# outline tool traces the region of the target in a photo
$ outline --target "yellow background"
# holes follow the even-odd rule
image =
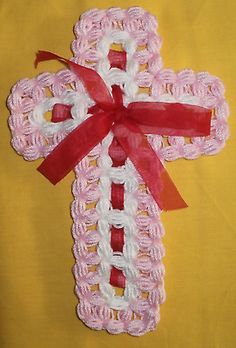
[[[0,229],[0,259],[1,279],[0,312],[1,348],[79,347],[83,348],[118,347],[133,345],[138,348],[150,347],[173,348],[234,348],[236,344],[236,279],[235,275],[236,213],[235,158],[236,144],[234,115],[236,107],[236,63],[235,54],[236,32],[235,23],[236,3],[232,0],[157,0],[141,0],[136,3],[129,0],[110,1],[62,0],[0,0],[0,151],[1,155],[0,170]],[[126,335],[113,336],[106,333],[93,331],[84,326],[76,317],[75,310],[77,299],[73,293],[74,281],[71,271],[74,261],[71,249],[73,242],[70,232],[71,222],[69,207],[72,197],[70,189],[73,173],[54,188],[35,170],[41,161],[26,162],[10,148],[10,133],[7,126],[8,111],[4,103],[11,87],[19,78],[32,77],[43,70],[54,71],[61,67],[57,62],[42,63],[36,72],[33,67],[34,54],[39,49],[50,50],[70,58],[70,43],[74,37],[72,28],[81,13],[93,7],[104,8],[112,6],[129,7],[137,4],[158,16],[160,33],[163,39],[162,54],[165,66],[178,70],[187,67],[199,71],[205,70],[223,79],[226,89],[226,96],[231,108],[230,128],[231,136],[222,152],[214,156],[191,161],[180,160],[167,165],[168,170],[190,207],[184,210],[166,213],[162,216],[166,231],[164,242],[167,253],[165,259],[167,300],[161,308],[161,321],[156,331],[137,338]]]

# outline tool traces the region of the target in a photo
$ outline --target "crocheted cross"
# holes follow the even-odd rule
[[[165,300],[164,281],[164,267],[162,263],[164,252],[161,240],[164,230],[160,220],[161,210],[153,198],[129,157],[122,150],[110,131],[107,136],[86,155],[74,168],[76,177],[72,187],[74,198],[71,208],[72,216],[74,221],[72,231],[75,242],[74,246],[76,291],[80,301],[77,310],[79,318],[88,326],[95,329],[105,329],[111,333],[127,332],[132,335],[141,335],[155,328],[159,318],[159,305]],[[228,135],[227,120],[228,110],[224,97],[224,88],[219,79],[206,73],[195,73],[191,70],[186,70],[176,73],[169,69],[163,69],[160,54],[161,39],[156,33],[157,23],[154,17],[141,8],[134,7],[127,10],[116,8],[105,10],[91,10],[82,15],[75,27],[76,38],[71,45],[75,56],[70,61],[96,70],[109,88],[114,85],[119,85],[123,92],[123,101],[126,106],[134,102],[156,102],[189,104],[212,110],[211,129],[209,136],[193,137],[189,139],[181,136],[146,134],[146,139],[155,153],[162,162],[175,160],[179,158],[194,159],[202,155],[211,155],[216,153],[223,147]],[[12,133],[12,146],[27,160],[33,160],[47,156],[82,123],[89,118],[94,107],[94,102],[79,77],[67,68],[56,73],[43,73],[33,79],[23,79],[13,87],[8,103],[11,114],[9,122]],[[118,53],[111,49],[113,44],[121,45],[124,53]],[[53,112],[51,121],[47,121],[44,116],[47,111]],[[122,289],[118,295],[116,287]],[[49,90],[52,96],[47,96]]]

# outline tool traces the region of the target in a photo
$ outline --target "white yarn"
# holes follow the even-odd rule
[[[114,289],[110,284],[103,284],[99,286],[104,298],[106,295],[109,305],[114,309],[125,309],[133,300],[137,298],[138,290],[135,284],[139,273],[134,263],[138,252],[138,246],[135,238],[138,232],[136,225],[135,218],[138,204],[132,193],[136,191],[138,187],[136,170],[128,159],[124,166],[116,167],[112,167],[112,160],[109,161],[108,148],[112,140],[111,134],[102,142],[102,148],[106,147],[107,150],[106,155],[102,154],[103,159],[98,161],[102,171],[102,179],[99,184],[102,195],[103,204],[102,209],[103,216],[106,216],[106,227],[110,228],[112,224],[115,228],[124,228],[124,240],[123,253],[113,253],[110,245],[110,229],[108,233],[109,237],[103,240],[104,230],[98,229],[102,235],[101,241],[99,244],[99,253],[109,254],[110,260],[110,265],[122,270],[126,278],[126,283],[124,291],[124,296],[115,296]],[[139,89],[135,79],[139,66],[138,62],[132,58],[137,48],[135,40],[131,39],[127,31],[113,31],[99,42],[98,47],[98,53],[101,58],[97,65],[97,70],[108,86],[112,86],[113,84],[120,85],[124,92],[124,104],[126,105],[131,101],[135,100]],[[104,189],[103,180],[104,176],[110,180],[109,187],[111,187],[111,183],[124,184],[124,210],[112,209],[107,209],[110,202],[110,193],[107,189],[107,181]],[[126,70],[121,70],[117,68],[110,68],[110,63],[108,59],[108,54],[112,43],[122,44],[127,56]],[[99,271],[101,276],[109,281],[108,277],[103,272],[108,270],[100,264]],[[106,198],[108,202],[104,202],[104,195],[108,195]],[[106,206],[107,212],[103,212]]]
[[[137,47],[135,40],[131,38],[128,32],[124,31],[116,31],[109,32],[109,35],[105,35],[98,44],[97,49],[98,53],[101,58],[97,64],[96,69],[108,86],[112,86],[114,84],[122,85],[126,96],[131,99],[134,99],[138,92],[138,86],[135,80],[136,75],[139,69],[139,64],[136,60],[132,59]],[[125,51],[126,51],[127,57],[126,70],[121,70],[117,68],[111,68],[108,55],[112,43],[118,44],[122,44]]]
[[[98,165],[101,169],[101,175],[99,184],[99,188],[101,192],[101,197],[96,206],[97,214],[102,217],[98,219],[98,231],[101,236],[97,251],[101,259],[100,263],[98,267],[98,272],[101,277],[99,285],[100,290],[103,297],[111,308],[116,309],[126,309],[131,300],[137,298],[137,287],[133,283],[134,279],[138,276],[138,272],[133,262],[137,255],[138,247],[134,238],[137,232],[136,225],[134,219],[137,208],[137,201],[131,197],[130,193],[126,194],[128,187],[133,193],[137,188],[137,183],[134,175],[131,175],[132,166],[129,165],[115,168],[111,168],[112,164],[112,160],[108,154],[108,149],[114,136],[110,133],[102,142],[103,153],[98,160]],[[112,209],[110,200],[111,196],[111,182],[123,182],[125,186],[124,205],[124,210]],[[110,274],[112,266],[122,270],[126,277],[126,286],[124,290],[124,296],[116,296],[115,291],[113,286],[109,284],[110,278]],[[110,242],[111,238],[111,233],[110,231],[111,225],[120,228],[124,228],[125,243],[124,244],[123,253],[113,252]],[[127,177],[128,181],[128,185],[126,185],[126,173],[130,173]]]
[[[49,97],[40,102],[29,115],[29,122],[41,131],[43,135],[50,137],[57,133],[59,131],[65,131],[70,132],[91,115],[88,112],[88,108],[95,104],[89,97],[86,93],[80,95],[77,91],[67,90],[59,97]],[[47,121],[44,117],[45,113],[52,110],[53,106],[58,103],[68,105],[72,105],[71,112],[72,119],[69,119],[62,122],[54,123],[56,122]]]

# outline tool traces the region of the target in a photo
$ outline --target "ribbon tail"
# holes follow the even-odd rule
[[[154,199],[160,208],[165,211],[179,209],[187,207],[187,205],[179,193],[176,187],[156,154],[148,142],[145,136],[136,124],[126,120],[112,126],[112,130],[116,138],[130,159],[148,187]]]
[[[68,60],[62,57],[57,55],[57,54],[47,51],[40,51],[40,50],[36,53],[36,57],[34,63],[35,68],[37,68],[38,64],[41,62],[49,60],[58,60],[66,64],[68,64]]]
[[[104,137],[108,134],[111,128],[113,120],[110,112],[103,112],[94,115],[86,120],[76,128],[61,142],[53,150],[46,158],[37,169],[42,174],[54,185],[67,175],[97,144],[102,141]]]

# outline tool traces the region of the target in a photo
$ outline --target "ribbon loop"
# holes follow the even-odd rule
[[[138,123],[143,132],[147,134],[157,134],[169,136],[183,136],[187,137],[204,136],[210,134],[211,114],[212,114],[211,110],[195,105],[177,103],[155,102],[136,102],[128,104],[128,108],[131,119]]]

